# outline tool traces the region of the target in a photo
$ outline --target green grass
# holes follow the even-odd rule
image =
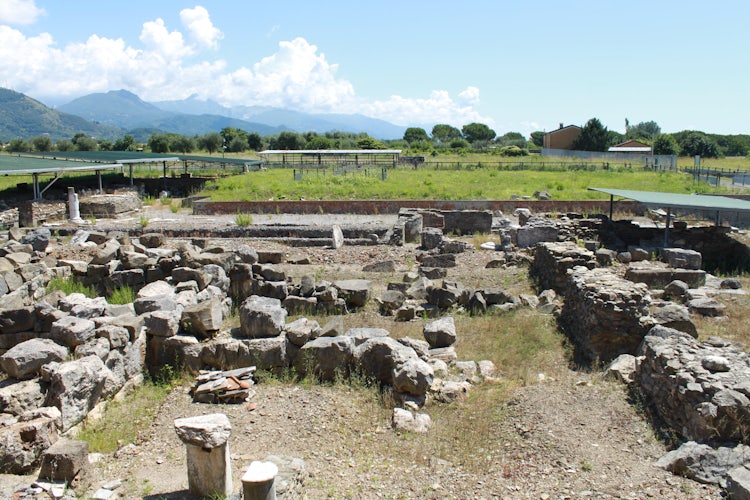
[[[47,294],[57,290],[61,291],[67,295],[74,293],[81,293],[89,298],[93,298],[98,296],[93,287],[84,285],[71,277],[64,278],[56,277],[50,280],[46,287]]]
[[[135,442],[139,434],[150,426],[163,401],[172,389],[171,384],[155,383],[148,381],[122,400],[109,403],[105,415],[100,419],[90,423],[85,423],[76,438],[80,440],[87,441],[92,452],[111,453],[117,450],[123,444]]]
[[[378,177],[361,175],[327,176],[307,175],[297,181],[292,180],[293,172],[288,169],[274,169],[218,179],[209,183],[199,194],[209,196],[216,201],[255,201],[273,199],[299,199],[342,200],[375,199],[385,200],[432,199],[457,200],[467,199],[508,200],[514,195],[529,196],[536,191],[547,191],[559,200],[607,200],[609,195],[588,190],[588,187],[600,187],[681,193],[706,192],[722,192],[701,182],[696,183],[689,175],[674,173],[659,173],[639,170],[599,171],[576,170],[557,172],[529,170],[509,171],[496,168],[454,169],[450,170],[398,168],[389,171],[385,182]]]
[[[115,289],[112,294],[108,299],[109,304],[126,304],[134,302],[136,299],[136,294],[134,290],[127,285]]]
[[[235,217],[235,223],[240,227],[246,227],[252,225],[253,221],[252,215],[247,213],[237,213]]]

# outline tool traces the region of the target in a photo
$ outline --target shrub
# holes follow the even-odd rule
[[[529,154],[528,149],[523,149],[516,146],[507,146],[500,148],[499,153],[502,156],[514,157],[523,156],[528,156]]]

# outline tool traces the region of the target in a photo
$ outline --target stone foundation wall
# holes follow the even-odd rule
[[[719,270],[727,272],[738,270],[750,270],[750,248],[733,238],[729,227],[704,226],[681,229],[670,228],[669,239],[669,246],[694,250],[701,253],[703,262],[703,269],[710,271]],[[664,234],[663,223],[660,228],[642,228],[629,221],[616,221],[609,224],[602,224],[599,233],[599,239],[606,247],[621,251],[627,250],[628,246],[637,246],[647,248],[658,248],[664,246]]]
[[[661,418],[683,439],[704,442],[750,442],[750,356],[738,347],[719,339],[713,338],[702,343],[688,335],[670,329],[658,327],[659,333],[646,336],[640,348],[635,380],[641,391],[652,403]]]
[[[139,209],[143,206],[140,197],[134,192],[129,193],[106,195],[96,195],[83,198],[79,201],[81,217],[86,217],[93,216],[97,217],[110,218],[120,214],[131,212]]]
[[[19,215],[19,226],[24,227],[33,227],[45,222],[66,220],[67,216],[67,203],[63,201],[37,200],[31,201],[21,202],[18,207]]]
[[[564,294],[565,301],[559,319],[560,326],[574,344],[577,357],[584,361],[609,361],[621,354],[634,354],[642,340],[655,321],[648,315],[651,299],[646,285],[634,283],[619,277],[606,268],[590,269],[583,267],[575,267],[569,277]]]
[[[537,245],[534,249],[534,259],[530,269],[530,275],[536,282],[539,290],[552,289],[561,294],[566,290],[569,270],[577,266],[593,269],[596,265],[595,256],[592,252],[571,242],[558,243],[546,242]]]

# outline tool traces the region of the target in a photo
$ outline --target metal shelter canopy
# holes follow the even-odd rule
[[[750,202],[743,200],[722,196],[689,194],[681,194],[662,192],[654,192],[590,187],[587,189],[610,194],[611,199],[615,196],[634,200],[648,207],[676,208],[686,210],[732,212],[750,213]]]
[[[378,149],[354,149],[350,150],[267,150],[256,153],[264,160],[266,165],[287,167],[302,166],[319,166],[345,163],[359,165],[368,164],[395,167],[402,150]]]
[[[44,160],[37,158],[0,155],[0,174],[9,175],[32,175],[34,200],[40,199],[45,191],[51,187],[63,174],[71,172],[93,171],[97,174],[99,185],[99,191],[102,192],[102,185],[101,172],[105,170],[123,169],[123,165],[119,163],[107,164],[78,162],[74,163],[64,160]],[[54,174],[53,178],[43,190],[40,189],[39,178],[41,174]]]
[[[634,200],[647,207],[667,208],[664,241],[666,247],[668,240],[669,226],[672,210],[677,209],[689,212],[708,214],[715,214],[715,221],[718,226],[721,214],[736,214],[743,213],[750,214],[750,202],[743,200],[722,196],[689,194],[690,195],[662,192],[656,192],[589,187],[590,190],[606,193],[610,195],[610,220],[612,220],[615,196]]]

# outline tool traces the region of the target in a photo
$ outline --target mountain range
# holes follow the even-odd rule
[[[374,138],[383,139],[402,138],[405,128],[385,121],[354,114],[313,114],[278,108],[257,106],[240,106],[229,108],[210,100],[201,100],[193,96],[184,100],[148,103],[129,91],[121,90],[86,95],[53,109],[26,95],[7,89],[0,88],[0,141],[6,142],[12,138],[28,139],[38,135],[47,134],[54,140],[69,138],[80,132],[95,137],[112,140],[131,133],[138,142],[145,142],[152,133],[160,131],[192,136],[232,127],[265,135],[274,135],[283,130],[324,133],[330,131],[365,133]]]

